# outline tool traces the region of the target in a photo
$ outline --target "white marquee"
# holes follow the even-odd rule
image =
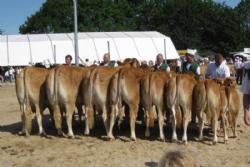
[[[135,57],[139,60],[154,61],[157,54],[161,53],[168,59],[178,59],[179,56],[173,43],[170,38],[156,31],[150,31],[148,32],[94,32],[78,33],[78,38],[80,63],[87,58],[92,62],[95,60],[98,61],[102,61],[104,53],[110,52],[111,60],[123,60],[126,58],[131,58]],[[59,34],[45,34],[11,35],[0,35],[0,66],[20,66],[32,64],[40,62],[49,62],[52,64],[63,64],[65,55],[69,54],[73,56],[73,62],[75,62],[74,51],[74,38],[73,33],[61,33]]]

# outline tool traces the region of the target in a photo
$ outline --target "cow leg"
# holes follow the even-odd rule
[[[236,116],[232,116],[232,127],[233,133],[233,137],[237,137],[236,126],[236,119],[237,117]]]
[[[150,121],[149,114],[150,116],[149,112],[153,112],[151,110],[149,111],[146,107],[145,112],[145,120],[146,128],[145,133],[145,137],[150,137],[150,127],[149,129],[150,123]]]
[[[159,130],[160,136],[160,140],[165,141],[164,130],[163,132],[164,119],[162,107],[158,106],[155,107],[157,107],[158,115],[158,120]]]
[[[72,117],[74,113],[75,106],[74,103],[70,103],[72,104],[66,104],[66,115],[68,130],[68,137],[73,138],[74,138],[74,134],[72,128]]]
[[[203,134],[204,124],[203,115],[202,117],[203,113],[201,112],[200,112],[196,115],[198,116],[199,128],[199,140],[202,141],[203,139]]]
[[[60,110],[60,108],[58,104],[56,104],[54,108],[53,116],[54,118],[55,126],[57,130],[58,135],[61,136],[65,136],[62,130],[62,116]]]
[[[114,139],[113,133],[113,129],[115,122],[116,116],[115,118],[117,107],[115,104],[112,104],[111,107],[111,112],[109,117],[110,123],[107,136],[109,139]]]
[[[214,135],[213,142],[214,146],[218,141],[217,134],[218,123],[218,119],[215,113],[213,116],[213,127]]]
[[[17,133],[20,135],[25,135],[25,119],[24,108],[24,104],[21,104],[20,107],[20,112],[22,113],[20,113],[22,124],[22,130]]]
[[[39,128],[39,135],[42,135],[46,136],[46,134],[43,128],[42,121],[42,114],[39,106],[38,105],[34,106],[36,107],[36,117]]]
[[[227,128],[226,121],[227,119],[225,114],[222,114],[222,121],[223,125],[224,137],[224,142],[225,144],[228,139],[227,132]]]
[[[172,107],[171,111],[172,109],[172,126],[173,130],[172,135],[172,141],[177,141],[176,126],[176,115],[175,104],[173,104]]]
[[[137,114],[138,108],[138,104],[132,104],[129,106],[130,116],[130,123],[131,137],[130,135],[131,140],[136,141],[135,126]]]
[[[24,119],[25,133],[26,136],[30,136],[31,131],[32,127],[32,111],[30,105],[25,105],[24,108]]]
[[[109,121],[107,115],[107,109],[105,105],[102,107],[102,117],[106,132],[107,135],[109,131]]]
[[[183,134],[182,139],[183,143],[187,144],[187,129],[190,117],[191,111],[190,109],[187,109],[187,107],[184,107],[183,110]]]

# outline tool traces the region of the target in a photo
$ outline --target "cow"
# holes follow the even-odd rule
[[[226,131],[226,114],[228,105],[227,94],[226,96],[225,86],[222,84],[220,80],[215,80],[207,79],[209,80],[199,81],[197,84],[194,89],[193,98],[193,108],[198,118],[199,126],[199,140],[203,140],[203,132],[205,117],[205,113],[207,118],[208,122],[211,122],[212,126],[212,129],[214,133],[213,142],[215,145],[218,141],[217,133],[218,123],[218,119],[221,118],[223,126],[224,134],[224,142],[228,141],[228,137]]]
[[[226,87],[225,89],[228,101],[228,118],[230,125],[232,128],[233,133],[233,137],[237,137],[236,128],[237,119],[238,117],[241,106],[241,96],[238,90],[237,89],[237,85],[236,81],[230,78],[226,78],[224,82],[225,87]]]
[[[87,101],[85,107],[86,111],[85,124],[85,130],[84,134],[87,135],[90,133],[90,129],[92,129],[94,125],[94,121],[93,116],[96,115],[92,112],[96,111],[101,112],[103,121],[105,126],[106,133],[108,133],[108,124],[107,112],[109,109],[109,102],[108,104],[109,96],[109,88],[110,80],[114,74],[118,72],[120,68],[121,67],[98,67],[92,70],[89,80],[89,85],[82,86],[85,87],[89,87],[89,89],[88,93],[86,93],[83,88],[82,95]]]
[[[46,82],[47,87],[46,87],[48,98],[53,110],[53,115],[58,135],[63,136],[74,138],[74,134],[72,128],[72,116],[76,106],[78,109],[82,107],[83,103],[81,91],[83,82],[88,82],[91,72],[92,68],[85,68],[69,66],[58,66],[51,70],[50,71],[48,76]],[[62,130],[62,117],[61,112],[65,111],[66,115],[67,125],[68,129],[68,133],[69,134],[65,135]]]
[[[157,71],[155,72],[148,72],[148,75],[146,75],[145,79],[141,81],[141,99],[142,107],[144,108],[145,112],[145,117],[146,127],[145,136],[148,137],[150,136],[150,132],[149,127],[153,126],[154,120],[154,116],[153,107],[154,105],[158,114],[158,120],[160,135],[160,140],[164,141],[165,139],[163,131],[164,119],[164,109],[165,111],[164,102],[164,91],[165,85],[169,79],[171,74],[168,73],[164,71]]]
[[[114,138],[113,133],[113,127],[117,116],[122,110],[122,102],[123,102],[128,105],[129,109],[130,125],[130,132],[131,132],[130,136],[131,140],[135,141],[136,139],[135,128],[135,124],[140,101],[140,83],[145,77],[147,73],[148,72],[144,70],[139,68],[121,68],[111,79],[110,84],[109,95],[111,108],[111,112],[109,115],[110,124],[109,125],[109,129],[107,137],[111,139],[113,139]]]
[[[197,82],[194,76],[190,74],[176,74],[171,77],[171,78],[167,84],[166,83],[165,102],[166,106],[170,109],[172,116],[172,127],[173,125],[172,141],[176,141],[177,140],[176,127],[176,107],[180,107],[182,114],[183,120],[182,118],[183,126],[183,133],[182,140],[186,145],[187,141],[187,127],[190,120],[191,113],[192,107],[192,101],[193,89]]]
[[[32,67],[27,67],[21,71],[19,75],[16,76],[16,93],[19,104],[20,105],[21,115],[23,125],[22,132],[27,136],[29,136],[31,132],[31,128],[32,112],[37,114],[36,115],[37,120],[39,127],[39,134],[42,135],[46,136],[46,134],[42,125],[42,112],[48,107],[51,112],[51,108],[47,99],[46,90],[46,79],[49,73],[49,70],[44,68]]]

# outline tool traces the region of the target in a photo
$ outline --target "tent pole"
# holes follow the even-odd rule
[[[7,55],[8,65],[8,67],[10,63],[9,56],[9,43],[8,34],[7,37],[7,47],[6,45],[7,49]]]
[[[75,62],[76,66],[79,66],[79,59],[78,44],[78,30],[77,15],[77,0],[73,0],[74,6],[74,32],[75,48]]]
[[[53,52],[54,59],[54,63],[56,66],[56,45],[54,45],[54,54]]]
[[[108,52],[110,55],[110,44],[108,40],[107,43]]]
[[[164,56],[165,56],[165,61],[167,61],[167,56],[166,56],[166,39],[164,39]],[[165,63],[166,63],[166,62]]]

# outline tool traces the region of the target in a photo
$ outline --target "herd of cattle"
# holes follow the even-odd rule
[[[177,140],[176,130],[178,121],[182,119],[182,126],[183,132],[182,141],[187,144],[187,128],[192,116],[194,120],[198,119],[199,135],[201,141],[203,137],[203,128],[205,122],[211,123],[214,134],[213,143],[217,143],[217,130],[220,120],[223,125],[225,142],[228,138],[227,133],[227,127],[231,126],[233,130],[233,135],[236,136],[236,122],[240,108],[240,96],[235,81],[231,79],[219,80],[203,80],[197,81],[193,75],[189,74],[184,74],[168,73],[164,71],[154,71],[135,67],[131,62],[118,67],[88,67],[58,66],[50,69],[34,67],[28,67],[23,69],[20,74],[16,76],[16,92],[22,115],[22,119],[23,127],[22,132],[26,135],[30,135],[32,123],[32,114],[35,113],[41,135],[46,135],[42,123],[42,113],[48,107],[52,117],[58,134],[63,135],[70,137],[74,137],[72,126],[72,117],[77,107],[79,118],[84,118],[85,127],[84,134],[88,135],[94,126],[95,118],[97,114],[101,115],[105,128],[107,137],[113,140],[113,128],[117,119],[121,121],[124,116],[125,105],[127,105],[129,110],[130,138],[136,140],[135,128],[138,111],[143,111],[145,125],[146,127],[145,136],[150,137],[150,127],[154,126],[155,119],[158,119],[159,132],[161,140],[165,141],[164,130],[164,123],[166,119],[166,115],[170,118],[173,130],[172,135],[172,140]],[[62,132],[62,118],[65,114],[68,131],[67,135]]]

